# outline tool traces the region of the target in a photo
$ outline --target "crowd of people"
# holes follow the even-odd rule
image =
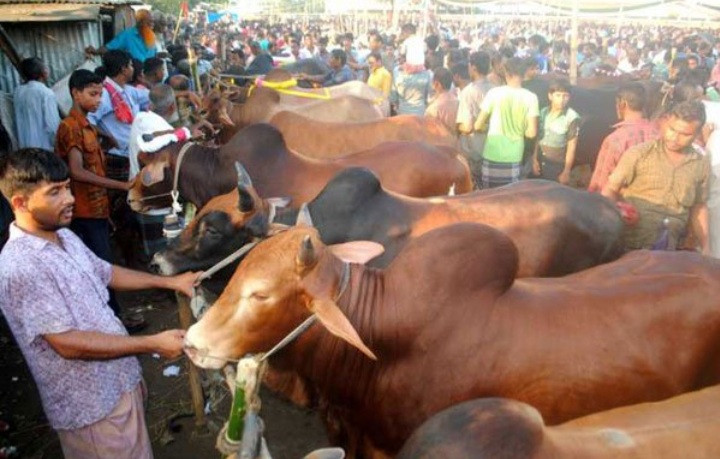
[[[61,120],[53,93],[47,88],[48,70],[40,55],[23,60],[21,71],[25,82],[14,92],[19,148],[0,159],[0,188],[15,217],[11,226],[7,206],[1,215],[10,238],[0,256],[0,306],[35,376],[50,423],[59,433],[65,457],[152,457],[142,413],[142,382],[135,354],[153,352],[171,357],[181,353],[183,331],[172,330],[151,336],[128,336],[137,324],[123,315],[114,297],[113,290],[158,287],[188,293],[197,274],[163,278],[112,265],[111,224],[128,217],[117,213],[113,201],[123,202],[144,156],[213,128],[196,116],[199,108],[196,92],[215,81],[244,86],[271,71],[278,63],[316,61],[318,71],[294,75],[302,86],[332,86],[358,79],[379,90],[391,103],[393,114],[435,117],[457,138],[477,189],[493,188],[534,176],[570,185],[583,118],[570,107],[574,91],[566,77],[570,67],[569,23],[562,21],[483,21],[471,24],[434,22],[423,37],[415,24],[405,23],[396,34],[379,23],[359,37],[330,20],[279,23],[254,22],[183,25],[175,37],[172,21],[157,21],[147,10],[139,11],[136,24],[99,49],[87,48],[88,55],[101,55],[102,65],[96,71],[75,70],[68,83],[74,106]],[[616,98],[618,122],[600,147],[588,190],[618,202],[629,224],[624,238],[626,249],[654,248],[675,249],[685,244],[711,255],[711,158],[720,154],[712,129],[719,121],[720,37],[712,31],[645,26],[594,24],[581,27],[578,76],[584,79],[623,75]],[[666,83],[671,104],[652,120],[645,111],[648,93],[643,80]],[[544,95],[532,91],[532,82],[546,73],[555,73]]]

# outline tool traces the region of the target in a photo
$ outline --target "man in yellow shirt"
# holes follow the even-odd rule
[[[378,52],[373,52],[368,56],[367,61],[370,73],[367,83],[368,85],[381,91],[385,99],[388,99],[390,94],[392,83],[392,76],[388,70],[383,66],[382,57]]]
[[[660,138],[636,145],[624,153],[602,191],[603,195],[616,202],[622,200],[629,202],[638,210],[639,220],[637,224],[626,228],[623,238],[626,250],[659,248],[665,228],[667,228],[667,241],[664,245],[670,250],[675,250],[686,228],[694,232],[702,253],[709,254],[707,201],[709,196],[710,170],[710,160],[693,147],[693,142],[701,132],[706,119],[705,108],[700,101],[687,101],[677,105],[672,109],[663,125]]]

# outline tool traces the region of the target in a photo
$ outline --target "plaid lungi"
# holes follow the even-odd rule
[[[128,158],[111,154],[107,154],[105,158],[105,167],[106,177],[114,180],[123,181],[128,181],[129,173],[129,162]]]
[[[512,183],[520,181],[522,174],[522,163],[499,163],[483,159],[482,164],[482,186],[484,189],[489,188],[493,188],[503,186]]]

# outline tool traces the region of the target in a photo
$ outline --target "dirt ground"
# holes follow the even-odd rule
[[[193,418],[186,366],[190,362],[184,357],[172,362],[165,361],[148,356],[140,357],[149,394],[146,410],[148,426],[156,459],[193,459],[222,457],[214,446],[217,432],[226,420],[230,405],[230,395],[226,387],[219,383],[210,385],[205,392],[216,394],[212,398],[217,402],[208,415],[208,428],[206,432],[197,432]],[[44,416],[38,393],[22,356],[14,341],[5,321],[0,319],[0,420],[9,424],[9,429],[0,433],[0,448],[14,448],[15,452],[6,457],[37,459],[56,459],[62,456],[57,436],[49,426]],[[266,439],[274,459],[290,459],[301,458],[310,451],[328,444],[316,413],[310,410],[299,409],[263,390],[261,396],[263,403],[261,414],[266,426]],[[127,310],[142,312],[150,326],[140,333],[151,333],[165,329],[177,327],[178,317],[174,295],[159,291],[145,291],[120,295],[121,306]],[[172,365],[180,365],[181,371],[178,377],[163,377],[163,370]]]

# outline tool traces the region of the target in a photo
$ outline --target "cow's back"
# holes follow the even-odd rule
[[[720,425],[720,385],[660,402],[629,406],[591,415],[554,427],[546,428],[539,413],[529,405],[509,399],[478,399],[458,404],[434,415],[412,434],[398,455],[397,459],[463,459],[468,458],[487,459],[674,459],[680,457],[691,457],[695,459],[712,459],[720,457],[720,439],[716,434]]]
[[[435,145],[445,145],[455,147],[457,142],[453,135],[436,119],[413,116],[401,116],[359,123],[329,123],[316,121],[288,111],[277,113],[270,122],[281,131],[289,148],[309,157],[323,158],[338,157],[367,149],[387,141],[420,141]]]
[[[510,237],[520,253],[518,277],[548,277],[565,275],[616,259],[620,254],[619,241],[622,229],[622,221],[614,206],[601,196],[577,190],[544,180],[527,180],[513,185],[451,197],[438,197],[427,200],[410,199],[390,193],[373,194],[373,200],[360,204],[346,217],[353,220],[350,236],[354,238],[375,240],[386,247],[385,253],[371,262],[371,266],[386,267],[408,241],[439,227],[465,222],[486,224],[500,230]]]
[[[502,394],[531,404],[541,411],[548,424],[553,425],[579,416],[640,402],[659,400],[720,382],[720,361],[716,358],[720,351],[720,299],[713,293],[720,288],[720,262],[694,253],[635,251],[616,261],[558,279],[518,279],[513,287],[494,302],[498,314],[492,329],[503,330],[503,334],[492,334],[500,346],[512,345],[512,351],[505,356],[509,366],[503,371],[516,374],[516,381],[531,378],[550,363],[538,360],[540,355],[546,355],[570,373],[564,373],[571,384],[549,376],[546,382],[539,381],[533,390]],[[513,386],[512,378],[502,384]]]
[[[623,228],[623,223],[615,206],[602,196],[543,180],[528,180],[488,191],[474,193],[447,199],[451,208],[454,200],[460,210],[467,206],[466,215],[477,211],[477,216],[473,221],[490,225],[501,230],[510,237],[518,248],[521,258],[518,277],[553,277],[578,272],[591,267],[614,260],[621,255],[620,238]]]
[[[431,415],[461,400],[482,396],[499,396],[516,399],[536,407],[551,425],[591,413],[640,402],[659,400],[720,382],[720,365],[716,357],[720,349],[720,301],[714,293],[720,286],[720,263],[695,254],[673,253],[635,253],[609,264],[560,279],[514,279],[518,254],[508,237],[483,225],[461,224],[430,232],[410,242],[385,271],[383,301],[374,305],[375,326],[370,344],[380,363],[376,385],[365,402],[375,408],[373,421],[363,426],[386,448],[405,437]],[[377,420],[385,417],[396,420],[392,429]],[[396,400],[385,408],[379,399]],[[423,384],[417,384],[417,372],[422,373]],[[385,342],[384,336],[393,336],[394,342]]]

